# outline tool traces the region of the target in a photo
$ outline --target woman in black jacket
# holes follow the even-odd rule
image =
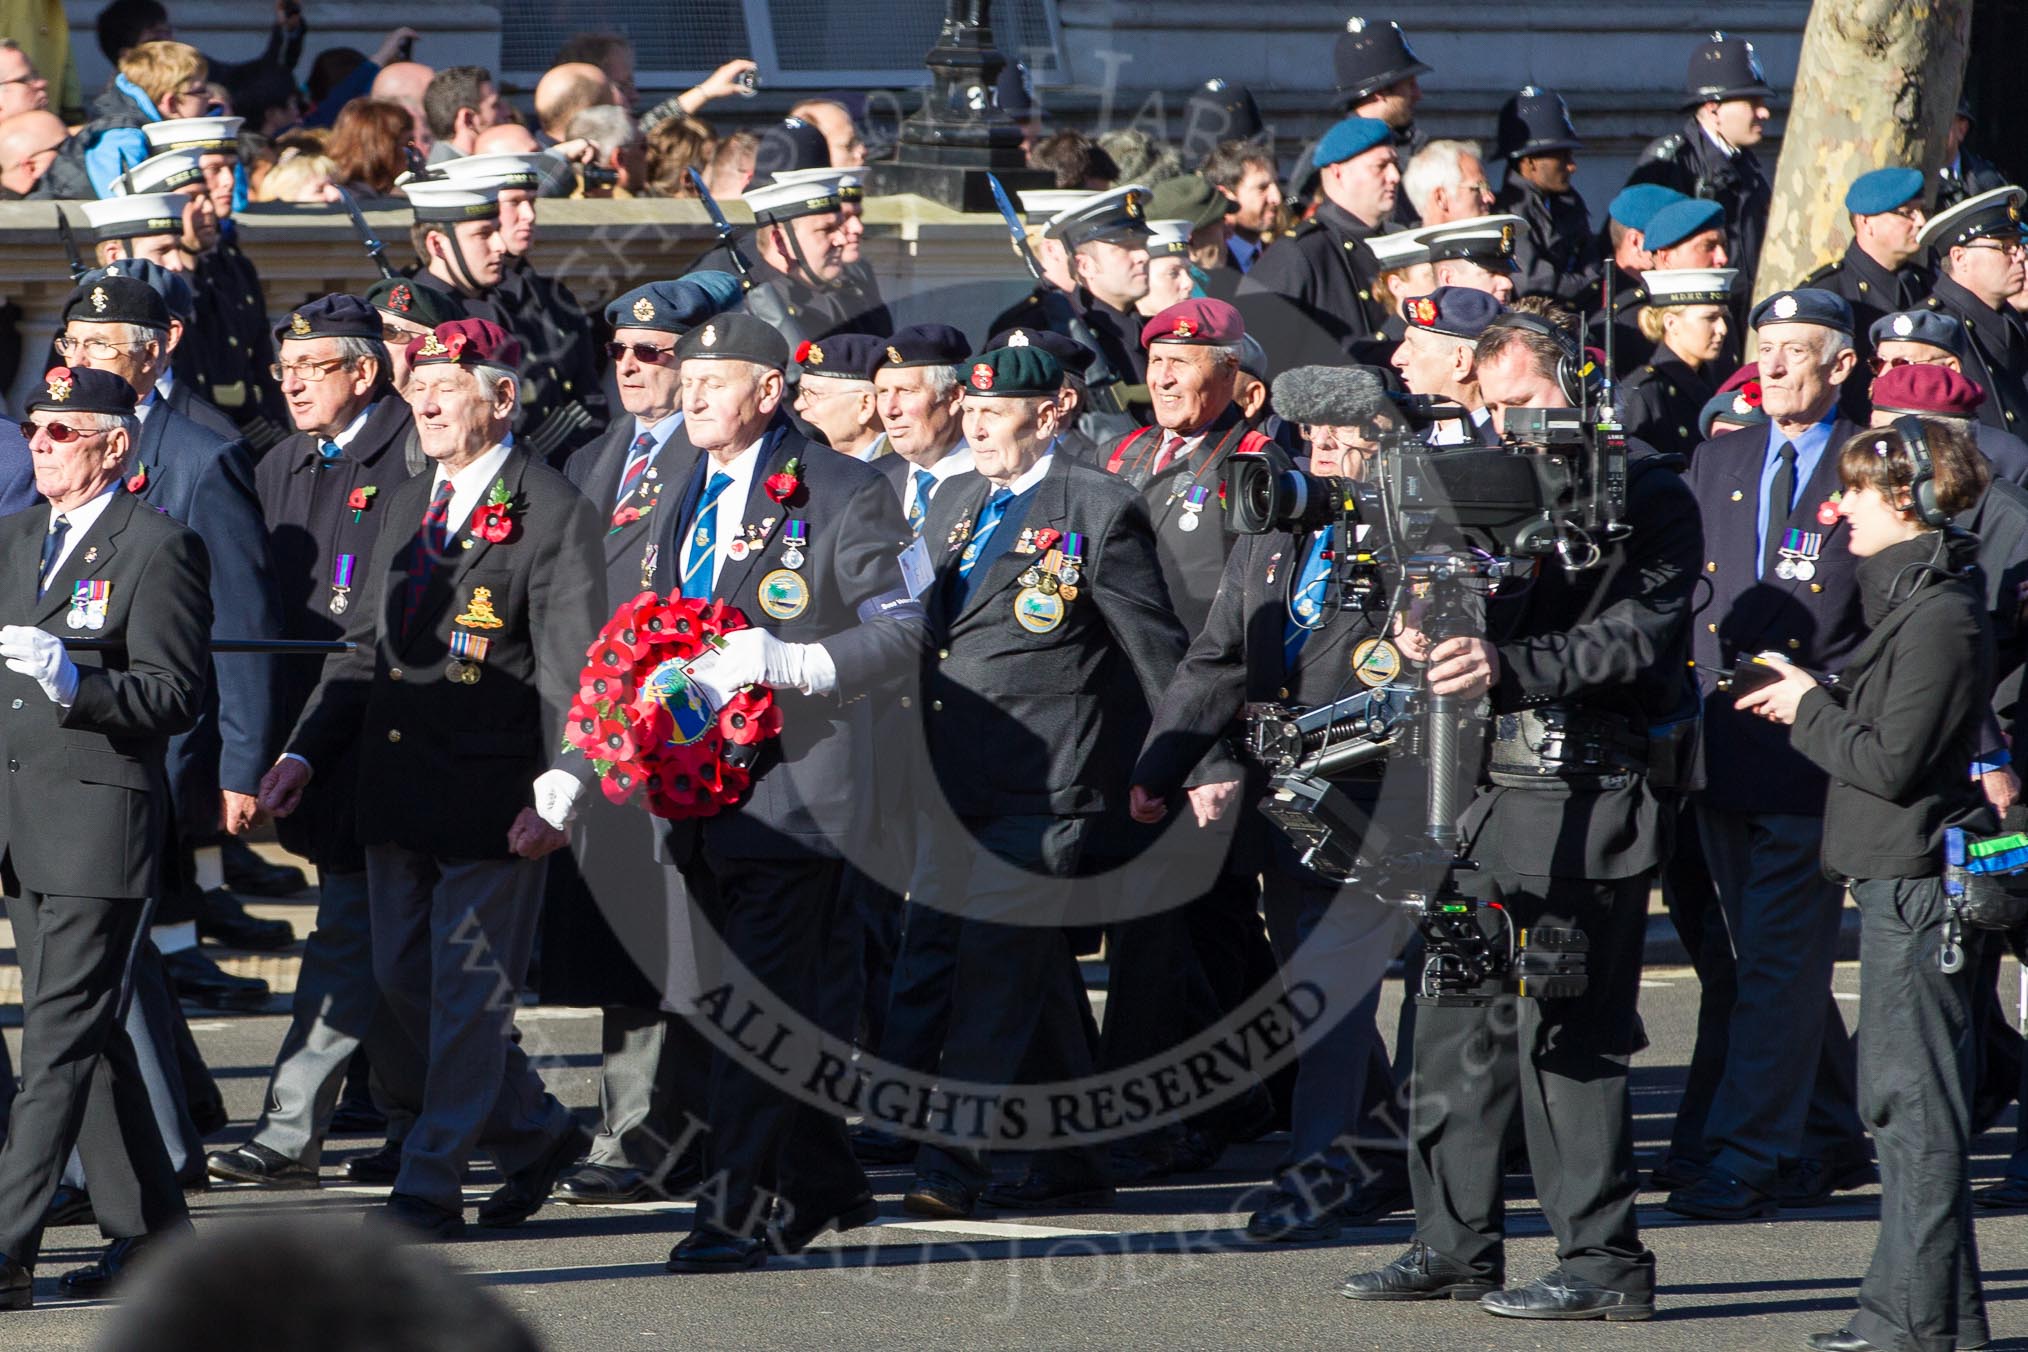
[[[1933,421],[1901,420],[1850,439],[1840,451],[1840,512],[1848,526],[1869,633],[1832,686],[1778,661],[1779,680],[1740,698],[1738,707],[1792,726],[1792,744],[1831,776],[1824,821],[1823,859],[1828,874],[1847,880],[1862,914],[1859,1048],[1861,1113],[1875,1141],[1882,1179],[1881,1230],[1854,1316],[1845,1328],[1807,1339],[1819,1352],[1860,1352],[1872,1348],[1936,1352],[1984,1345],[1988,1333],[1980,1291],[1966,1169],[1974,1078],[1973,983],[1976,962],[1943,963],[1953,911],[1944,887],[1944,836],[1950,826],[1991,833],[1996,827],[1971,768],[1995,663],[1990,621],[1970,572],[1974,541],[1940,529],[1950,516],[1976,503],[1990,479],[1986,463],[1971,440]],[[1925,447],[1932,474],[1918,473]]]

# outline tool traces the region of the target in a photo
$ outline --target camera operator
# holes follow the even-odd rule
[[[1821,1352],[1979,1347],[1988,1339],[1969,1204],[1967,1163],[1974,1070],[1973,965],[1963,960],[1955,903],[1944,888],[1945,831],[1953,826],[1990,833],[1995,821],[1969,768],[1980,746],[1995,662],[1994,635],[1971,567],[1977,543],[1942,528],[1977,501],[1989,482],[1990,470],[1969,436],[1936,422],[1905,417],[1845,441],[1835,458],[1843,493],[1836,510],[1847,526],[1868,633],[1846,661],[1835,687],[1775,656],[1776,680],[1737,699],[1737,709],[1789,728],[1789,743],[1829,777],[1821,854],[1827,871],[1846,879],[1861,911],[1860,1103],[1878,1154],[1882,1183],[1880,1236],[1853,1315],[1844,1328],[1811,1336],[1806,1345]]]
[[[1465,852],[1480,868],[1458,881],[1503,903],[1517,928],[1575,928],[1589,937],[1588,984],[1579,996],[1424,1006],[1415,1027],[1416,1092],[1410,1114],[1410,1174],[1418,1214],[1414,1242],[1392,1265],[1348,1278],[1343,1294],[1355,1300],[1471,1299],[1492,1315],[1544,1319],[1647,1319],[1653,1312],[1654,1258],[1638,1236],[1627,1066],[1639,1040],[1635,1010],[1650,883],[1668,848],[1664,790],[1677,766],[1666,742],[1650,755],[1649,729],[1681,719],[1691,702],[1685,672],[1689,607],[1699,567],[1699,514],[1669,459],[1630,443],[1626,535],[1599,539],[1600,566],[1575,572],[1544,560],[1532,578],[1504,585],[1486,604],[1486,637],[1447,637],[1428,651],[1430,692],[1490,700],[1496,719],[1487,774],[1459,824]],[[1503,435],[1511,410],[1580,405],[1583,358],[1571,323],[1511,312],[1486,329],[1475,353],[1481,390]],[[1502,1139],[1518,1101],[1542,1210],[1558,1240],[1557,1268],[1525,1284],[1504,1289]],[[1566,730],[1563,739],[1544,736],[1552,720]]]
[[[1397,1130],[1380,1121],[1395,1086],[1374,1018],[1380,979],[1408,933],[1403,917],[1368,893],[1347,889],[1304,867],[1282,832],[1264,829],[1266,923],[1287,984],[1310,980],[1345,997],[1325,1012],[1331,1029],[1299,1054],[1288,1153],[1277,1168],[1277,1193],[1252,1216],[1247,1233],[1261,1240],[1328,1239],[1344,1224],[1367,1224],[1407,1201]],[[1385,680],[1403,665],[1378,613],[1340,606],[1332,565],[1334,550],[1364,541],[1339,542],[1336,524],[1301,536],[1285,530],[1236,535],[1209,614],[1158,708],[1132,777],[1131,813],[1140,823],[1160,822],[1205,753],[1229,730],[1248,700],[1322,707],[1353,693],[1355,668]],[[1273,401],[1282,416],[1307,427],[1313,475],[1361,479],[1380,430],[1394,416],[1378,375],[1360,367],[1299,367],[1273,382]],[[1220,819],[1237,799],[1251,805],[1264,792],[1267,775],[1257,768],[1246,780],[1191,786],[1186,795],[1198,818]],[[1379,760],[1331,778],[1359,808],[1371,815],[1379,802],[1383,776]],[[1401,800],[1420,809],[1420,777],[1403,775]]]

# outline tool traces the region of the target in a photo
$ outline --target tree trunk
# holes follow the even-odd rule
[[[1843,199],[1853,179],[1870,170],[1890,166],[1922,167],[1933,186],[1961,89],[1971,27],[1973,0],[1815,0],[1808,18],[1774,186],[1771,214],[1752,294],[1757,298],[1794,285],[1817,267],[1839,256],[1852,236]]]

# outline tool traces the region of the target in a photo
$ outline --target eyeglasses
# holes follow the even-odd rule
[[[152,339],[115,343],[99,338],[76,339],[66,335],[55,337],[54,344],[58,351],[67,357],[74,357],[82,354],[96,360],[110,360],[124,350],[146,345],[157,340]]]
[[[1925,218],[1923,210],[1919,205],[1907,204],[1888,213],[1920,224]]]
[[[16,84],[31,84],[46,83],[45,77],[31,70],[28,74],[0,80],[0,86]]]
[[[45,424],[38,424],[32,421],[22,421],[18,426],[24,439],[32,441],[38,432],[46,433],[50,441],[57,444],[67,444],[81,437],[93,435],[107,429],[99,428],[80,428],[61,421],[55,421]]]
[[[2018,240],[2012,241],[1979,240],[1960,246],[1970,250],[1979,250],[1996,251],[2011,255],[2028,255],[2028,244]]]
[[[649,366],[660,366],[672,358],[676,350],[673,346],[666,348],[646,343],[627,344],[609,340],[604,346],[609,360],[617,361],[630,352],[638,363]]]
[[[279,383],[292,374],[307,383],[321,383],[330,373],[348,364],[345,358],[335,358],[324,361],[270,364],[269,370],[271,378]]]
[[[424,336],[432,330],[422,328],[406,329],[390,324],[384,324],[382,330],[382,339],[385,343],[404,346],[413,339]]]
[[[1869,365],[1874,374],[1878,375],[1897,367],[1915,365],[1941,365],[1950,360],[1949,354],[1940,354],[1934,359],[1922,359],[1906,357],[1883,358],[1876,355],[1870,359]]]

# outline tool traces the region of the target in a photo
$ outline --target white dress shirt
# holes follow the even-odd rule
[[[510,437],[455,473],[448,474],[441,465],[436,466],[431,493],[432,499],[438,487],[448,479],[453,488],[445,525],[447,538],[456,536],[491,489],[512,449],[512,441]]]
[[[962,442],[933,465],[926,468],[936,481],[930,492],[932,496],[948,478],[974,470],[973,453],[969,445]],[[922,469],[911,462],[905,475],[904,518],[919,507],[926,515],[930,504],[926,502],[918,502],[918,482],[914,476]]]
[[[47,571],[45,580],[54,578],[77,547],[80,539],[88,532],[110,503],[115,492],[120,490],[120,483],[117,479],[89,501],[60,514],[52,504],[45,528],[46,533],[54,530],[56,520],[60,515],[67,519],[68,528],[57,555]]]
[[[729,555],[730,544],[736,538],[744,538],[745,512],[753,478],[761,462],[760,449],[766,436],[747,446],[730,463],[722,464],[706,455],[705,484],[715,474],[722,472],[730,476],[731,482],[717,498],[714,532],[713,587]],[[773,531],[779,532],[786,514],[779,504],[768,501],[766,514],[777,518]]]

